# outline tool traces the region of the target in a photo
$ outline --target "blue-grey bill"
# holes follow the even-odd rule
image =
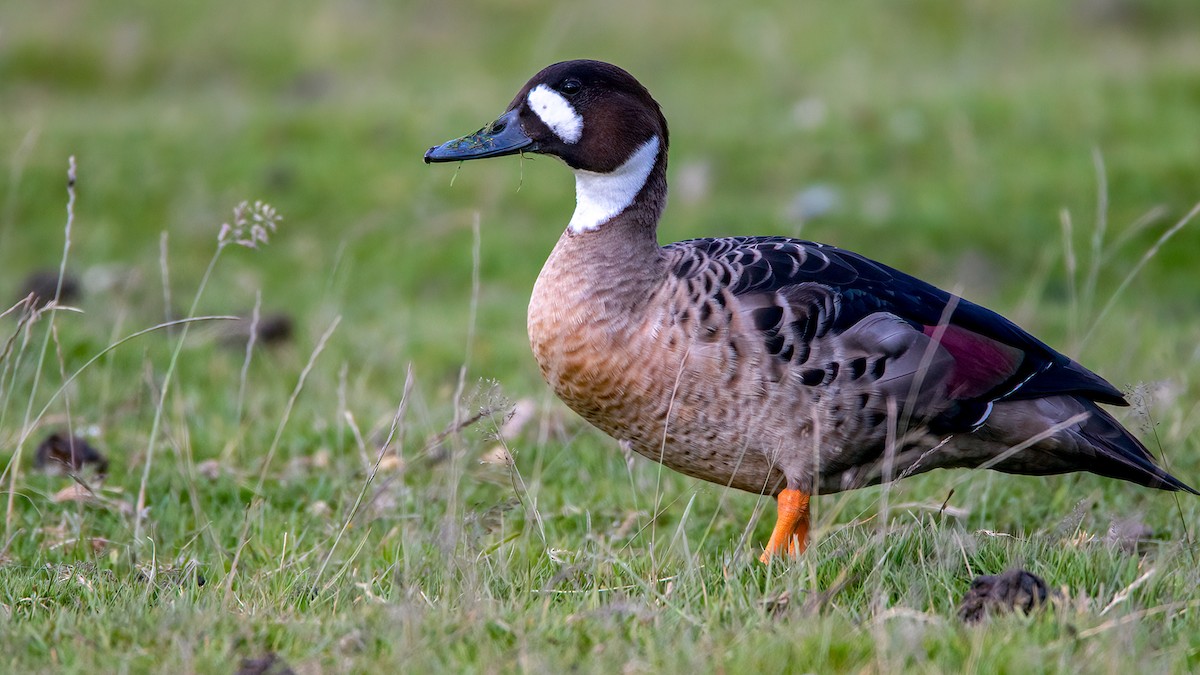
[[[530,149],[534,142],[522,131],[515,109],[503,115],[494,122],[472,134],[446,142],[441,145],[429,149],[424,156],[424,163],[448,162],[495,157],[514,154]]]

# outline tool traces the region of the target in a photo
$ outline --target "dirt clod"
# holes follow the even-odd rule
[[[294,672],[283,659],[273,652],[269,652],[259,657],[250,657],[241,659],[238,670],[236,671],[237,675],[294,675]]]
[[[43,307],[54,299],[57,292],[60,304],[68,304],[79,299],[81,295],[81,284],[77,278],[69,273],[62,277],[61,291],[59,287],[59,271],[55,269],[46,269],[31,272],[22,283],[18,300],[34,295],[33,307]]]
[[[279,312],[262,315],[256,323],[249,316],[233,321],[226,322],[222,327],[221,341],[226,345],[238,347],[244,346],[246,341],[250,339],[252,331],[257,343],[264,346],[273,347],[288,343],[293,338],[295,322],[288,313]]]
[[[102,454],[81,437],[55,432],[45,438],[37,448],[34,462],[37,469],[49,472],[78,472],[86,466],[94,467],[99,475],[107,474],[108,461]]]
[[[973,580],[971,586],[960,604],[958,614],[959,618],[967,623],[977,623],[983,620],[988,614],[1003,613],[1018,609],[1026,614],[1047,603],[1048,591],[1046,583],[1039,577],[1023,569],[1014,569],[995,576],[980,576]]]

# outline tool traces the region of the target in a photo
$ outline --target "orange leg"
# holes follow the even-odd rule
[[[770,538],[759,561],[767,564],[773,557],[786,555],[795,557],[804,552],[807,546],[807,538],[809,527],[809,505],[810,495],[795,489],[785,489],[778,496],[778,511],[777,520]]]

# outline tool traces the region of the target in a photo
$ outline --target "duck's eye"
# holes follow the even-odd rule
[[[561,93],[567,96],[572,96],[578,93],[582,89],[582,85],[580,81],[574,78],[569,78],[561,83],[558,88]]]

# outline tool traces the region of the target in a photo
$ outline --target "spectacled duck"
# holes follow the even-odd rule
[[[660,246],[655,232],[667,200],[668,125],[658,104],[642,84],[620,67],[598,61],[576,60],[550,65],[527,82],[500,117],[482,129],[428,150],[424,162],[453,162],[525,153],[556,156],[575,173],[577,208],[534,285],[528,312],[528,338],[544,379],[571,409],[639,454],[689,476],[777,499],[777,521],[760,559],[765,561],[806,550],[810,496],[867,486],[939,468],[984,467],[1015,474],[1043,475],[1085,471],[1164,490],[1197,492],[1158,466],[1147,448],[1098,404],[1127,405],[1122,393],[1101,377],[1050,347],[999,314],[859,254],[828,245],[776,236],[696,239]]]

